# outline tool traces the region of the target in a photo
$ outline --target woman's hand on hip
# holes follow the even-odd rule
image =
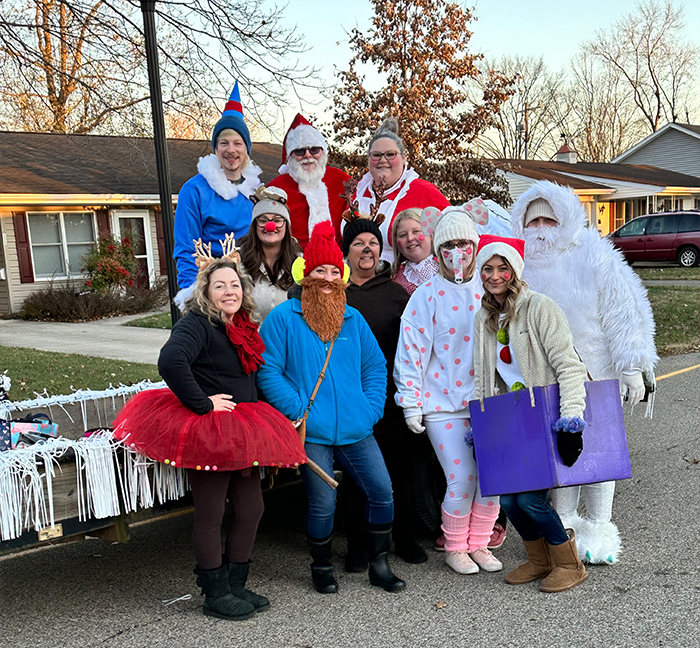
[[[232,395],[224,394],[218,394],[207,397],[212,401],[213,405],[213,412],[228,411],[232,411],[236,408],[236,403],[232,401]]]

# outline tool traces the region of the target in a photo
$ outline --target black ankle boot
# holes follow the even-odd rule
[[[265,597],[257,594],[245,588],[250,566],[250,561],[243,563],[228,563],[228,570],[229,581],[232,594],[249,603],[254,607],[256,612],[260,612],[269,608],[270,604],[269,600]]]
[[[369,579],[371,584],[382,588],[388,592],[395,592],[405,588],[405,582],[397,577],[391,570],[388,560],[388,556],[390,545],[390,540],[391,528],[385,529],[374,527],[367,528],[367,536],[369,559]]]
[[[232,620],[245,620],[255,615],[255,608],[249,603],[231,593],[227,566],[223,565],[215,570],[202,570],[197,568],[193,571],[197,576],[197,583],[201,588],[205,598],[203,609],[205,615]]]
[[[316,591],[320,593],[337,593],[338,586],[333,574],[333,566],[331,560],[331,537],[330,535],[325,538],[320,539],[307,536],[311,554],[313,561],[311,567],[312,578]]]

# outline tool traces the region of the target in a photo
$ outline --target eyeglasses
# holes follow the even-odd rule
[[[399,151],[388,151],[384,152],[370,152],[369,157],[372,161],[376,162],[380,161],[384,157],[388,162],[392,161],[399,155]]]
[[[311,147],[307,147],[295,149],[291,152],[293,156],[300,158],[304,157],[307,151],[313,156],[317,155],[323,151],[323,147],[319,146],[313,146]]]
[[[267,219],[263,217],[257,217],[256,220],[257,227],[264,228],[267,223],[272,223],[278,228],[282,227],[286,223],[285,219],[281,218]]]
[[[456,241],[450,241],[443,243],[440,247],[448,251],[458,248],[465,250],[474,245],[471,241],[463,240],[458,240]]]

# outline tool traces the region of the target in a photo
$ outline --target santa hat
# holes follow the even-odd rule
[[[315,268],[321,265],[335,265],[343,275],[344,270],[343,254],[335,239],[335,230],[330,221],[323,221],[315,226],[312,233],[303,255],[305,264],[304,271],[304,277],[308,276]]]
[[[213,130],[211,144],[215,152],[218,137],[223,130],[231,129],[237,132],[243,139],[246,145],[247,152],[250,153],[251,147],[251,139],[250,134],[243,117],[238,81],[236,81],[233,89],[224,109],[222,116],[215,125]]]
[[[522,273],[524,266],[524,243],[523,239],[501,237],[487,234],[480,236],[477,252],[476,262],[480,272],[481,267],[495,255],[499,255],[508,261],[513,269],[517,277],[521,278]]]
[[[525,228],[532,221],[539,217],[543,217],[558,221],[552,207],[548,201],[543,198],[537,198],[528,204],[524,218],[524,222]]]
[[[327,151],[327,144],[322,134],[316,129],[312,125],[308,120],[298,113],[295,117],[285,136],[282,151],[282,165],[286,164],[288,157],[294,149],[318,146]]]

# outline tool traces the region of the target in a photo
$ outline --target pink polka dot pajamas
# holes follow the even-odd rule
[[[443,528],[448,552],[486,547],[499,509],[498,498],[483,498],[480,493],[472,447],[465,442],[465,433],[469,430],[468,403],[474,389],[474,374],[472,358],[474,316],[480,306],[482,286],[478,276],[459,285],[436,275],[416,290],[409,301],[402,317],[400,338],[394,367],[394,379],[397,386],[396,403],[404,409],[404,417],[423,416],[423,422],[446,477],[447,489],[443,504]]]

